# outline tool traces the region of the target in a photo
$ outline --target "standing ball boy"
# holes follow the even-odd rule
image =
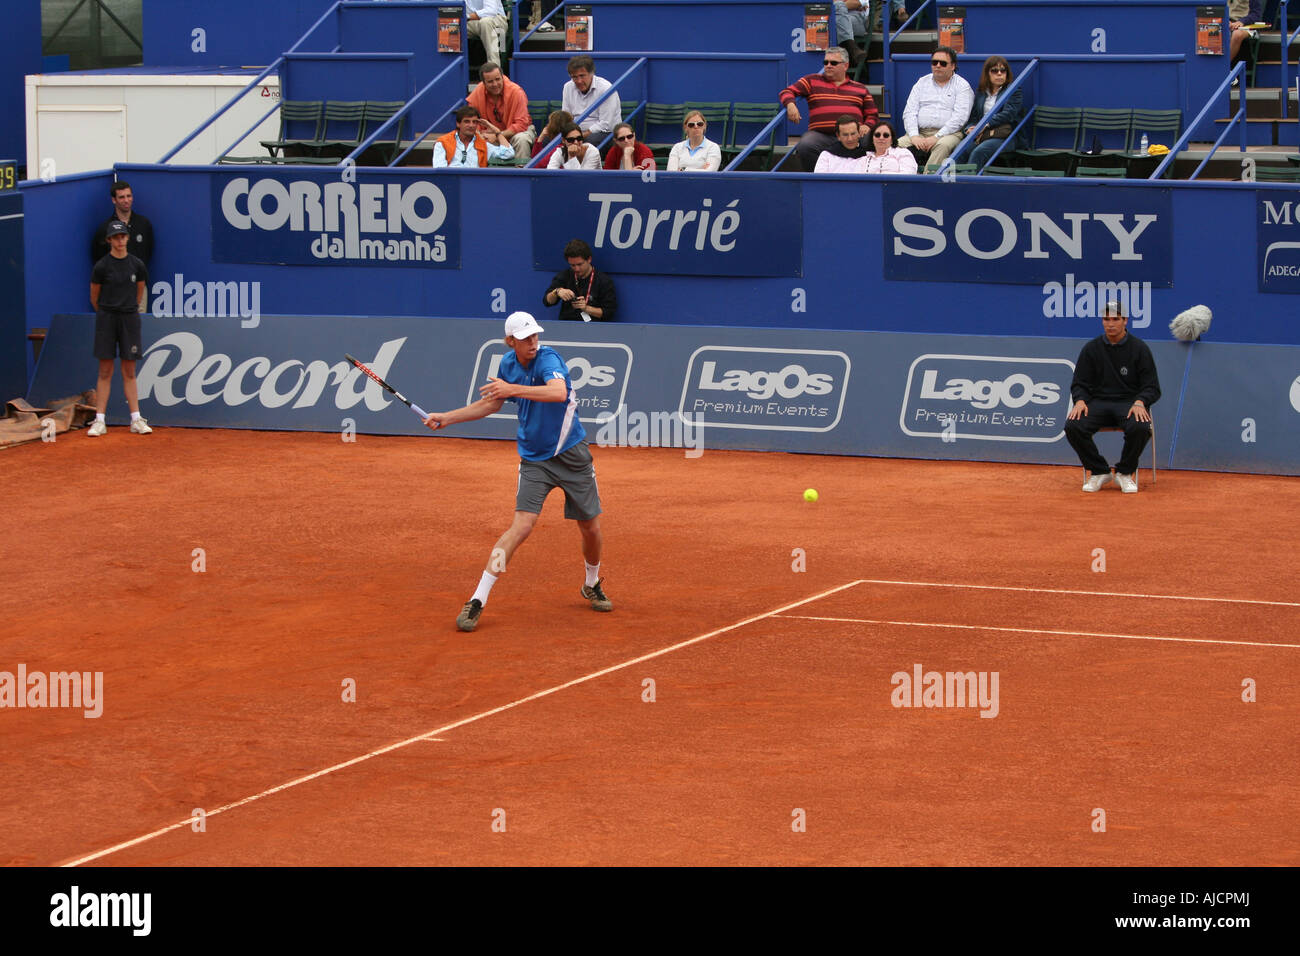
[[[115,359],[120,355],[124,390],[130,411],[130,432],[148,435],[152,430],[139,412],[135,365],[141,353],[141,313],[148,280],[147,268],[141,260],[127,251],[129,231],[125,223],[115,220],[106,228],[110,251],[93,266],[89,299],[96,312],[94,355],[99,361],[96,395],[97,415],[88,432],[89,437],[101,437],[107,432],[106,415]]]

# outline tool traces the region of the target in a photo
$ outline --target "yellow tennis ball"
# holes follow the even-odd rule
[[[812,488],[805,489],[803,496],[805,501],[812,503],[817,501],[819,497],[818,492]]]

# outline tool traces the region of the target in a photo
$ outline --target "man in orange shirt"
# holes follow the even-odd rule
[[[514,148],[517,161],[528,161],[537,134],[528,111],[528,95],[520,85],[505,77],[499,64],[489,61],[480,70],[480,83],[468,96],[467,103],[477,109],[481,115],[480,129],[492,141],[491,133],[501,131]]]
[[[460,166],[486,168],[492,160],[507,162],[514,158],[513,150],[503,133],[496,131],[485,136],[479,131],[481,118],[477,109],[471,106],[465,106],[455,111],[456,129],[436,139],[433,148],[431,164],[433,168]]]

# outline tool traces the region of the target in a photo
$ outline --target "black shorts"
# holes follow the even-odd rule
[[[140,358],[142,349],[141,320],[138,312],[123,313],[107,312],[100,312],[96,315],[94,355],[97,359],[110,361],[120,356],[123,361],[134,361]]]
[[[565,518],[582,521],[596,518],[602,512],[594,471],[593,459],[586,441],[581,441],[561,454],[542,462],[520,460],[516,505],[516,510],[539,514],[549,492],[556,487],[562,488],[565,495]]]

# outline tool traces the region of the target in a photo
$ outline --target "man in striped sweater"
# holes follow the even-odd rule
[[[833,47],[825,52],[823,73],[804,76],[780,93],[780,102],[785,106],[788,120],[796,124],[803,120],[795,101],[799,96],[807,99],[809,114],[808,130],[795,147],[795,156],[803,171],[812,171],[821,152],[836,144],[836,122],[844,113],[860,119],[864,127],[874,126],[879,112],[865,85],[848,79],[849,54],[841,47]]]

